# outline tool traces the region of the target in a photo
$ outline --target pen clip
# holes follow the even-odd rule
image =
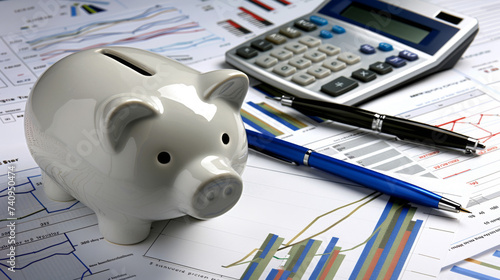
[[[266,157],[267,157],[283,162],[292,165],[297,166],[300,165],[295,162],[281,157],[269,151],[264,151],[254,146],[249,144],[249,148],[253,150],[255,152]]]

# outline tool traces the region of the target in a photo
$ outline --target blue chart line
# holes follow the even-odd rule
[[[499,280],[500,278],[498,278],[490,276],[477,272],[471,270],[456,266],[453,266],[451,270],[453,272],[476,279],[487,280]]]
[[[41,175],[37,175],[35,176],[31,176],[27,178],[35,190],[34,191],[30,191],[31,195],[39,202],[46,211],[48,213],[54,213],[71,209],[73,207],[80,202],[78,201],[72,202],[72,204],[66,207],[59,208],[54,210],[52,210],[48,209],[52,206],[46,207],[48,206],[47,203],[43,203],[39,197],[32,192],[37,191],[36,187],[35,186],[36,184],[32,181],[35,179],[41,179]],[[57,202],[58,206],[61,205],[62,202]],[[64,205],[67,205],[69,203],[64,203]]]
[[[37,275],[38,278],[44,276],[39,274],[41,270],[34,267],[38,264],[44,266],[44,261],[48,261],[55,258],[58,256],[74,256],[74,259],[65,257],[63,261],[59,259],[53,261],[62,266],[67,265],[68,270],[75,275],[78,274],[81,279],[88,273],[91,275],[92,273],[89,268],[85,265],[75,253],[75,247],[69,239],[65,233],[51,238],[60,239],[57,243],[44,247],[34,251],[23,253],[21,252],[16,255],[16,266],[13,270],[18,271],[23,270],[23,276],[33,275]],[[0,261],[0,269],[5,276],[9,279],[12,279],[3,268],[10,268],[5,262],[10,258],[2,258]],[[82,264],[84,272],[80,275],[80,272],[76,271],[75,272],[74,263]],[[33,272],[28,270],[33,267]],[[18,250],[22,249],[19,245]],[[35,242],[42,242],[41,240]]]
[[[100,26],[125,22],[127,22],[139,19],[144,18],[152,14],[167,10],[176,10],[175,8],[169,7],[162,7],[158,5],[148,9],[142,13],[138,15],[132,17],[115,20],[101,21],[88,24],[82,26],[75,29],[55,34],[44,36],[31,40],[26,42],[31,45],[40,43],[45,41],[67,37],[75,36],[83,32]]]
[[[91,34],[84,36],[78,37],[73,40],[65,40],[64,43],[68,43],[77,44],[81,43],[85,41],[120,35],[133,34],[137,33],[137,32],[149,29],[158,25],[168,24],[180,22],[188,19],[189,16],[181,15],[170,19],[155,21],[156,22],[147,23],[138,27],[133,30],[127,31],[107,32],[103,33]],[[59,41],[55,41],[57,42],[48,43],[38,47],[34,47],[33,50],[42,50],[54,45],[62,43]],[[178,28],[181,30],[199,27],[199,25],[193,24],[194,25]],[[173,31],[168,30],[172,33]]]
[[[28,170],[24,170],[16,172],[16,178],[26,178],[27,182],[20,183],[14,186],[16,197],[16,204],[21,205],[30,205],[29,208],[24,209],[26,213],[21,212],[22,209],[18,209],[16,219],[19,220],[41,212],[44,212],[48,214],[69,210],[79,203],[79,201],[63,202],[56,202],[51,200],[45,195],[44,190],[40,187],[42,184],[41,175],[27,176],[28,177],[23,176],[23,172],[32,172],[35,170],[32,169]],[[7,188],[0,191],[0,199],[7,197]],[[38,208],[34,207],[37,202],[41,206]],[[0,217],[0,221],[5,221],[3,219],[8,217]]]

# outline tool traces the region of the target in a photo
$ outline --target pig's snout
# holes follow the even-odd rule
[[[193,162],[180,177],[181,184],[179,186],[183,189],[188,207],[182,207],[187,214],[199,219],[209,219],[223,214],[232,208],[238,201],[242,193],[242,181],[240,176],[232,167],[227,159],[215,156],[208,156],[197,162]]]
[[[241,196],[242,188],[242,183],[239,176],[225,175],[211,180],[200,186],[196,193],[194,194],[192,202],[194,210],[193,216],[202,219],[212,218],[213,217],[218,216],[226,212],[234,206]]]

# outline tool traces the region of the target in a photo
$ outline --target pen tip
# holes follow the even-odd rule
[[[468,210],[461,207],[460,208],[459,210],[462,212],[468,213],[472,213],[472,212]]]
[[[478,149],[485,149],[486,147],[484,144],[480,143],[478,143],[477,146]]]

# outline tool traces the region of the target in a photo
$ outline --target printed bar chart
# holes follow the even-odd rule
[[[243,7],[238,7],[238,8],[241,12],[237,15],[254,25],[260,28],[265,28],[265,27],[273,25],[273,23],[261,17],[249,10]]]
[[[251,31],[232,20],[230,19],[222,21],[221,21],[217,23],[217,24],[225,29],[232,34],[239,37],[242,36],[252,33]]]
[[[303,242],[297,244],[292,247],[289,254],[290,255],[284,266],[284,273],[288,274],[287,279],[301,279],[316,253],[322,241],[310,239]],[[282,279],[280,278],[271,278],[274,279]],[[276,270],[273,269],[271,273]]]
[[[411,248],[422,224],[422,220],[412,221],[416,208],[412,207],[404,206],[391,200],[388,203],[375,228],[373,237],[367,243],[351,275],[351,279],[369,279],[373,275],[382,276],[386,279],[397,279],[402,269]]]
[[[243,109],[241,109],[240,112],[243,121],[248,125],[252,127],[262,133],[267,135],[274,136],[278,136],[284,134],[283,132],[270,125],[254,115]]]
[[[259,251],[249,265],[240,279],[259,279],[265,269],[283,241],[285,239],[277,236],[279,235],[269,234],[265,241],[263,243],[259,250]]]
[[[307,127],[307,124],[306,124],[291,116],[281,111],[274,108],[263,102],[257,104],[252,102],[248,102],[249,105],[263,113],[267,116],[275,120],[289,128],[295,131]]]
[[[346,255],[339,254],[341,247],[335,246],[339,238],[333,237],[330,241],[327,247],[322,255],[309,279],[319,279],[330,280],[334,278],[339,269],[340,265],[344,259]]]
[[[380,217],[372,233],[365,242],[358,245],[364,245],[364,248],[359,256],[350,275],[350,279],[395,279],[399,278],[422,225],[422,220],[413,220],[417,209],[394,199],[390,199]],[[339,270],[346,256],[350,249],[343,251],[338,244],[341,240],[336,237],[331,237],[327,246],[320,252],[322,241],[310,238],[294,244],[288,245],[292,241],[282,245],[284,239],[274,234],[269,234],[252,260],[248,265],[241,279],[260,279],[273,257],[284,261],[277,267],[271,268],[265,279],[271,280],[280,279],[301,279],[308,272],[307,279],[313,280],[320,279],[333,279]],[[287,248],[291,246],[286,258],[279,258],[273,255],[277,252]]]

